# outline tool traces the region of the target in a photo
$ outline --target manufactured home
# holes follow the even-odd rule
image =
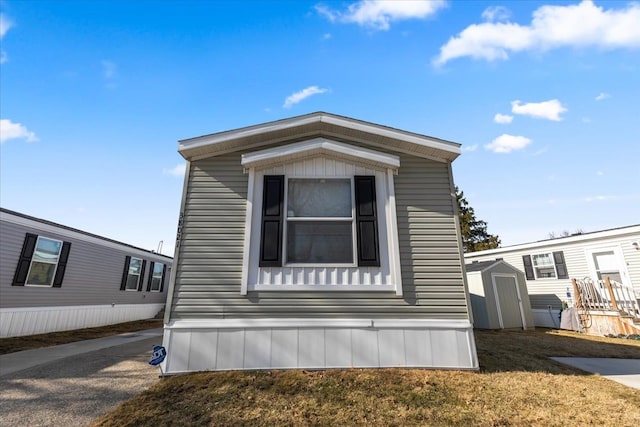
[[[637,306],[637,301],[640,297],[640,225],[624,227],[522,244],[501,248],[464,254],[466,262],[497,260],[503,260],[524,272],[534,318],[535,326],[552,327],[560,327],[560,313],[563,308],[584,304],[590,304],[589,300],[602,299],[598,303],[602,308],[617,299],[619,304],[626,303]],[[585,301],[579,301],[580,296],[576,293],[593,292]],[[616,289],[608,289],[606,278],[615,285]]]
[[[49,221],[0,208],[0,337],[20,336],[106,325],[155,317],[163,308],[166,300],[166,290],[173,259],[160,254]]]
[[[460,144],[323,112],[305,115],[180,141],[179,152],[187,161],[174,263],[166,309],[164,342],[168,355],[163,367],[166,374],[206,370],[371,367],[399,366],[470,369],[478,367],[466,286],[451,162],[460,154]]]

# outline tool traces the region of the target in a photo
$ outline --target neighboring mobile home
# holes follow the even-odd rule
[[[172,258],[79,230],[5,209],[0,208],[0,337],[20,336],[106,325],[136,320],[152,318],[161,311],[166,300],[166,287],[172,264]]]
[[[502,259],[525,273],[528,291],[534,316],[535,326],[559,327],[559,315],[563,307],[572,306],[575,302],[574,287],[571,279],[583,279],[587,277],[596,282],[608,277],[612,280],[633,288],[636,298],[640,298],[640,225],[630,226],[517,245],[465,254],[466,262]]]
[[[460,144],[322,112],[180,141],[179,152],[187,161],[174,268],[167,303],[164,344],[169,352],[163,368],[168,373],[208,370],[293,368],[327,368],[405,366],[474,369],[478,366],[465,282],[451,162],[460,154]]]

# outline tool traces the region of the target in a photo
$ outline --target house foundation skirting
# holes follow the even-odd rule
[[[560,328],[560,316],[561,310],[553,309],[532,309],[533,318],[535,327],[540,327],[553,328],[557,329]]]
[[[153,304],[119,304],[72,306],[42,307],[8,308],[0,309],[0,338],[23,336],[85,328],[94,327],[152,318],[163,308],[164,303],[155,303]]]
[[[175,321],[165,326],[164,341],[168,354],[162,367],[165,374],[205,371],[271,369],[313,369],[401,367],[451,369],[479,369],[472,325],[465,320],[362,319],[229,319],[204,321]]]

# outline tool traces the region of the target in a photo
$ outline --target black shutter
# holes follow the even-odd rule
[[[150,262],[150,267],[148,281],[146,290],[147,292],[151,291],[151,287],[153,276],[153,274],[155,262]]]
[[[37,240],[37,234],[27,233],[24,240],[22,249],[12,283],[13,286],[24,286],[26,282],[27,276]]]
[[[558,277],[558,279],[568,279],[568,274],[562,250],[557,252],[553,252],[553,256],[556,269]]]
[[[357,233],[358,261],[358,266],[380,266],[377,219],[376,210],[375,176],[354,176],[355,188],[356,216]]]
[[[138,280],[139,280],[137,291],[142,291],[143,287],[145,271],[147,261],[143,259],[142,264],[140,275]]]
[[[282,266],[283,213],[284,187],[284,175],[266,175],[264,178],[263,199],[261,231],[260,254],[259,267],[278,267]]]
[[[163,268],[162,275],[160,284],[160,288],[159,291],[162,292],[164,287],[164,283],[166,274],[166,271],[167,267],[165,263],[163,266]]]
[[[531,257],[530,255],[526,255],[522,257],[525,271],[526,279],[529,280],[535,280],[535,278]]]
[[[126,256],[122,280],[120,290],[126,290],[126,287],[129,269],[131,258],[131,256]]]
[[[69,255],[70,251],[71,243],[69,242],[63,242],[62,248],[60,254],[56,271],[52,287],[61,287],[64,276]]]

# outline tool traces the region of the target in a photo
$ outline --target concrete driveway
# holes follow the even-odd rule
[[[598,374],[604,377],[633,388],[640,389],[640,359],[592,358],[567,357],[551,357],[552,360],[575,367],[584,371]]]
[[[133,333],[36,350],[32,350],[0,356],[0,426],[86,426],[103,414],[113,409],[120,403],[138,394],[159,380],[159,369],[148,364],[154,344],[161,344],[162,329]]]

